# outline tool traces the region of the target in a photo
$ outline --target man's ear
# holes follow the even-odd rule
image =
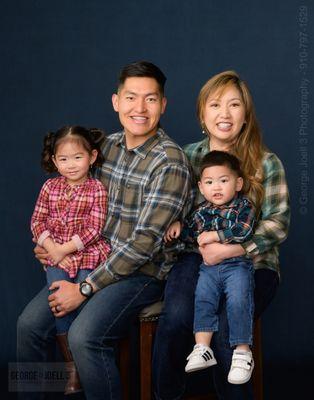
[[[163,97],[162,100],[161,114],[163,114],[165,112],[167,103],[167,98],[165,97]]]
[[[119,111],[119,107],[118,102],[119,104],[118,93],[117,95],[116,93],[112,95],[112,103],[114,111],[118,112]]]
[[[96,149],[93,149],[91,154],[91,158],[90,163],[91,165],[95,162],[97,158],[98,152]]]
[[[243,179],[242,177],[238,177],[237,180],[236,187],[236,191],[239,192],[242,190],[243,184]]]

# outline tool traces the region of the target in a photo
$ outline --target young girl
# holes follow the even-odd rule
[[[107,258],[111,247],[102,239],[101,234],[105,221],[107,202],[107,193],[101,182],[90,177],[90,172],[93,167],[102,165],[103,161],[101,146],[104,140],[103,132],[78,126],[64,126],[55,133],[51,132],[46,135],[42,155],[42,166],[49,173],[58,171],[60,176],[47,180],[44,184],[39,195],[31,221],[31,229],[37,244],[45,248],[49,256],[46,271],[49,288],[54,281],[65,280],[73,282],[79,282],[84,281],[88,274]],[[63,317],[56,318],[57,341],[67,364],[67,369],[70,373],[65,390],[66,395],[80,390],[79,380],[67,342],[67,332],[77,313],[73,312]]]

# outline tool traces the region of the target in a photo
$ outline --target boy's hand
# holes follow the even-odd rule
[[[201,247],[207,244],[210,244],[215,242],[219,242],[219,237],[216,231],[210,231],[208,232],[204,231],[198,236],[197,241],[199,246]]]
[[[177,222],[172,223],[166,232],[164,236],[164,240],[166,243],[172,241],[173,239],[177,239],[180,235],[181,231],[181,224],[179,221],[175,221]]]

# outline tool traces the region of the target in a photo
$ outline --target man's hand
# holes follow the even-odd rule
[[[219,237],[216,231],[204,231],[198,236],[197,241],[199,246],[203,246],[207,244],[210,244],[215,242],[219,242]]]
[[[34,249],[34,253],[36,258],[38,259],[41,264],[46,265],[48,264],[48,259],[49,255],[47,251],[42,247],[37,244]]]
[[[230,244],[212,243],[198,248],[206,265],[214,265],[219,263],[229,258],[241,256],[245,254],[245,250],[243,248],[240,244]]]
[[[54,282],[49,288],[49,290],[55,290],[55,292],[48,296],[49,305],[55,317],[62,317],[72,311],[78,308],[86,299],[79,291],[79,284],[66,281],[63,280]]]
[[[173,239],[177,239],[180,235],[181,231],[181,224],[179,221],[175,221],[177,222],[172,223],[168,229],[167,230],[164,236],[164,240],[166,243],[172,241]]]

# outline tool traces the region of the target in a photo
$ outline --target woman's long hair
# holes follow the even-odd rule
[[[210,138],[210,133],[207,129],[204,122],[204,111],[208,98],[216,92],[219,96],[224,92],[227,87],[235,86],[240,93],[245,107],[245,122],[233,145],[231,146],[230,151],[233,154],[241,161],[241,168],[244,174],[244,184],[243,191],[254,203],[257,211],[259,214],[264,195],[264,189],[262,184],[263,178],[263,172],[262,163],[263,155],[266,149],[263,143],[262,136],[256,117],[252,98],[247,85],[240,78],[235,71],[226,71],[214,76],[205,83],[199,94],[197,102],[197,115],[202,128]]]

